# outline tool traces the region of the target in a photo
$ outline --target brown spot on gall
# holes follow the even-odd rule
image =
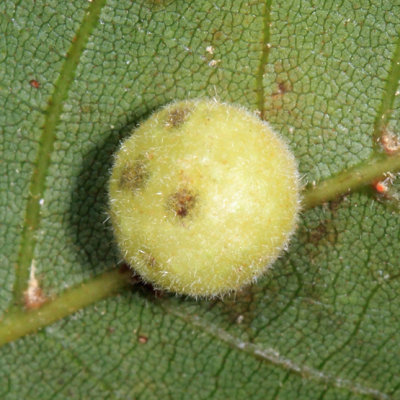
[[[152,254],[147,251],[143,250],[139,250],[139,252],[138,253],[140,258],[145,262],[147,266],[151,268],[155,268],[158,264],[155,258]]]
[[[148,264],[150,267],[154,267],[158,264],[157,263],[155,259],[152,255],[149,255]]]
[[[169,208],[178,216],[182,218],[187,216],[194,207],[196,202],[196,197],[189,189],[183,188],[178,191],[170,196],[168,203]]]
[[[146,162],[143,160],[137,160],[132,166],[128,166],[124,168],[121,174],[119,182],[119,186],[124,189],[135,190],[143,187],[146,181],[149,177],[149,173],[148,171]]]
[[[183,124],[187,118],[190,113],[191,110],[187,108],[178,108],[176,109],[171,111],[167,116],[165,122],[165,126],[169,127],[170,128],[175,128]]]

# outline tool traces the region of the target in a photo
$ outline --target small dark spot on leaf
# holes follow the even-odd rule
[[[333,221],[335,220],[335,216],[339,208],[343,201],[343,198],[339,198],[334,201],[332,201],[325,205],[326,211],[326,218],[320,222],[318,226],[313,229],[308,231],[309,242],[310,242],[318,246],[322,241],[328,245],[332,245],[336,243],[338,235],[338,232]]]
[[[120,179],[119,184],[121,188],[126,189],[133,190],[143,188],[147,179],[149,178],[149,174],[146,161],[142,159],[136,161],[132,166],[128,166],[123,169]]]
[[[146,344],[148,341],[148,337],[144,335],[140,335],[138,338],[139,343],[144,344]]]
[[[218,30],[214,29],[212,33],[213,41],[217,41],[222,39],[223,34],[224,33]]]
[[[174,128],[178,127],[184,123],[190,113],[191,110],[187,108],[177,108],[179,109],[172,110],[167,116],[165,122],[165,126],[172,128]]]
[[[194,207],[196,202],[196,197],[189,189],[183,188],[178,191],[170,196],[168,202],[168,206],[174,213],[176,215],[182,218],[187,216],[191,211]]]
[[[285,93],[289,90],[289,89],[288,85],[284,82],[279,82],[278,86],[280,93],[284,94]]]
[[[293,89],[290,82],[288,81],[279,81],[278,84],[278,90],[272,94],[273,97],[280,96],[282,96]]]
[[[328,231],[327,226],[325,222],[321,222],[316,228],[310,232],[309,237],[309,241],[313,243],[317,243],[320,242],[321,239],[325,237]]]
[[[31,80],[29,81],[31,82],[29,82],[32,87],[36,89],[38,89],[40,87],[40,83],[37,80],[33,79]]]

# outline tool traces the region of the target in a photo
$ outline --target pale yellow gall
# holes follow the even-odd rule
[[[275,134],[267,124],[243,108],[208,100],[190,100],[172,103],[154,114],[136,129],[128,139],[124,141],[116,155],[109,186],[110,213],[117,241],[123,257],[143,279],[158,288],[181,294],[212,297],[236,290],[254,281],[265,272],[287,246],[296,224],[299,207],[299,179],[295,159],[282,139]]]

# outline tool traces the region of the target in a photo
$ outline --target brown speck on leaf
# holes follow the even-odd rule
[[[278,90],[272,94],[273,97],[280,96],[282,96],[288,92],[292,90],[292,88],[290,82],[279,81],[278,84]]]
[[[180,126],[186,119],[190,113],[190,109],[184,108],[179,108],[174,110],[173,110],[167,115],[165,123],[165,126],[172,128]]]
[[[31,82],[29,82],[31,86],[32,87],[36,89],[38,89],[40,87],[40,83],[37,80],[33,79],[31,80],[29,81]]]
[[[148,337],[144,335],[140,335],[138,338],[139,343],[144,344],[146,344],[148,341]]]
[[[137,160],[133,166],[129,166],[125,167],[121,174],[119,182],[119,186],[124,189],[135,190],[143,187],[145,183],[149,176],[148,169],[147,171],[147,166],[144,160]]]
[[[222,39],[223,35],[223,32],[215,29],[212,31],[212,35],[213,41],[217,41]]]
[[[278,86],[279,90],[279,92],[283,94],[287,92],[288,90],[288,88],[284,82],[279,82]]]
[[[327,225],[324,221],[323,223],[321,223],[314,229],[310,232],[309,237],[310,242],[314,244],[317,243],[319,243],[323,237],[325,237],[328,231]]]
[[[193,208],[196,202],[196,198],[194,194],[189,190],[185,188],[184,187],[169,197],[169,206],[175,214],[180,217],[186,217]]]

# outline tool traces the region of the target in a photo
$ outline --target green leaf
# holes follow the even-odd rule
[[[16,1],[5,0],[0,3],[0,97],[1,159],[0,234],[2,241],[0,272],[0,398],[5,399],[326,399],[395,399],[400,397],[400,298],[399,267],[400,251],[399,180],[394,173],[400,169],[399,143],[400,6],[393,1],[292,2],[169,0]],[[155,292],[138,282],[129,282],[130,273],[117,269],[120,260],[107,219],[106,185],[114,151],[120,142],[143,117],[170,100],[208,96],[239,104],[257,112],[285,137],[297,157],[305,185],[304,208],[298,230],[287,253],[274,266],[273,270],[256,284],[222,300],[193,300]],[[389,190],[380,194],[369,184],[384,179]]]

